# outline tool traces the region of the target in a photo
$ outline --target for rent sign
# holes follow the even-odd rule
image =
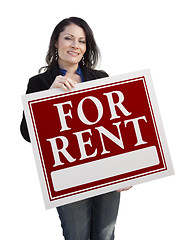
[[[145,70],[143,71],[112,77],[92,81],[80,84],[73,90],[67,93],[59,89],[50,90],[31,94],[23,96],[23,103],[38,170],[46,208],[54,207],[122,188],[128,186],[173,174],[173,170],[166,141],[149,71]]]

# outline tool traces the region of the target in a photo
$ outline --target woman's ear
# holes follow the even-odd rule
[[[55,47],[58,48],[58,41],[55,42]]]

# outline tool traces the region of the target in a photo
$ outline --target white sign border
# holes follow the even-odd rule
[[[48,194],[47,186],[45,181],[44,174],[42,167],[41,160],[39,153],[39,143],[37,144],[36,136],[33,127],[33,119],[32,121],[29,107],[28,102],[31,101],[38,99],[51,98],[52,96],[55,98],[58,96],[65,95],[64,91],[60,89],[47,90],[26,95],[22,96],[23,105],[26,119],[32,144],[34,154],[36,161],[37,168],[40,181],[46,209],[59,206],[90,197],[119,189],[128,186],[137,184],[167,176],[174,174],[174,172],[167,143],[165,135],[157,101],[151,77],[150,71],[151,70],[148,69],[139,71],[116,76],[112,77],[108,77],[86,82],[79,84],[70,92],[65,94],[73,94],[78,93],[82,90],[82,92],[90,90],[95,87],[95,90],[99,88],[106,87],[113,83],[120,84],[123,80],[134,79],[144,77],[147,88],[149,92],[149,98],[153,111],[155,122],[157,126],[159,137],[158,141],[160,141],[162,149],[164,154],[167,167],[166,171],[159,172],[160,169],[156,170],[158,173],[153,172],[152,174],[144,176],[145,173],[141,174],[138,179],[133,176],[134,179],[130,179],[124,182],[118,182],[113,185],[108,185],[105,187],[100,188],[94,187],[90,188],[90,191],[80,193],[76,195],[70,196],[66,198],[61,198],[54,201],[49,199],[51,198]]]

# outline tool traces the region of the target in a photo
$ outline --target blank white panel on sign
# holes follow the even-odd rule
[[[98,161],[83,164],[65,169],[54,171],[51,174],[52,180],[54,187],[54,191],[59,191],[63,189],[66,189],[80,185],[85,184],[103,179],[109,177],[111,177],[141,169],[147,167],[158,165],[159,161],[157,153],[155,146],[150,147],[123,154],[119,156],[115,156],[111,158],[105,158],[101,160],[96,160]],[[73,180],[72,176],[76,176]],[[71,179],[70,182],[66,180]]]

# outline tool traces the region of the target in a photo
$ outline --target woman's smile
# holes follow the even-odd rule
[[[72,51],[67,51],[67,53],[74,57],[76,57],[80,54],[79,53]]]

